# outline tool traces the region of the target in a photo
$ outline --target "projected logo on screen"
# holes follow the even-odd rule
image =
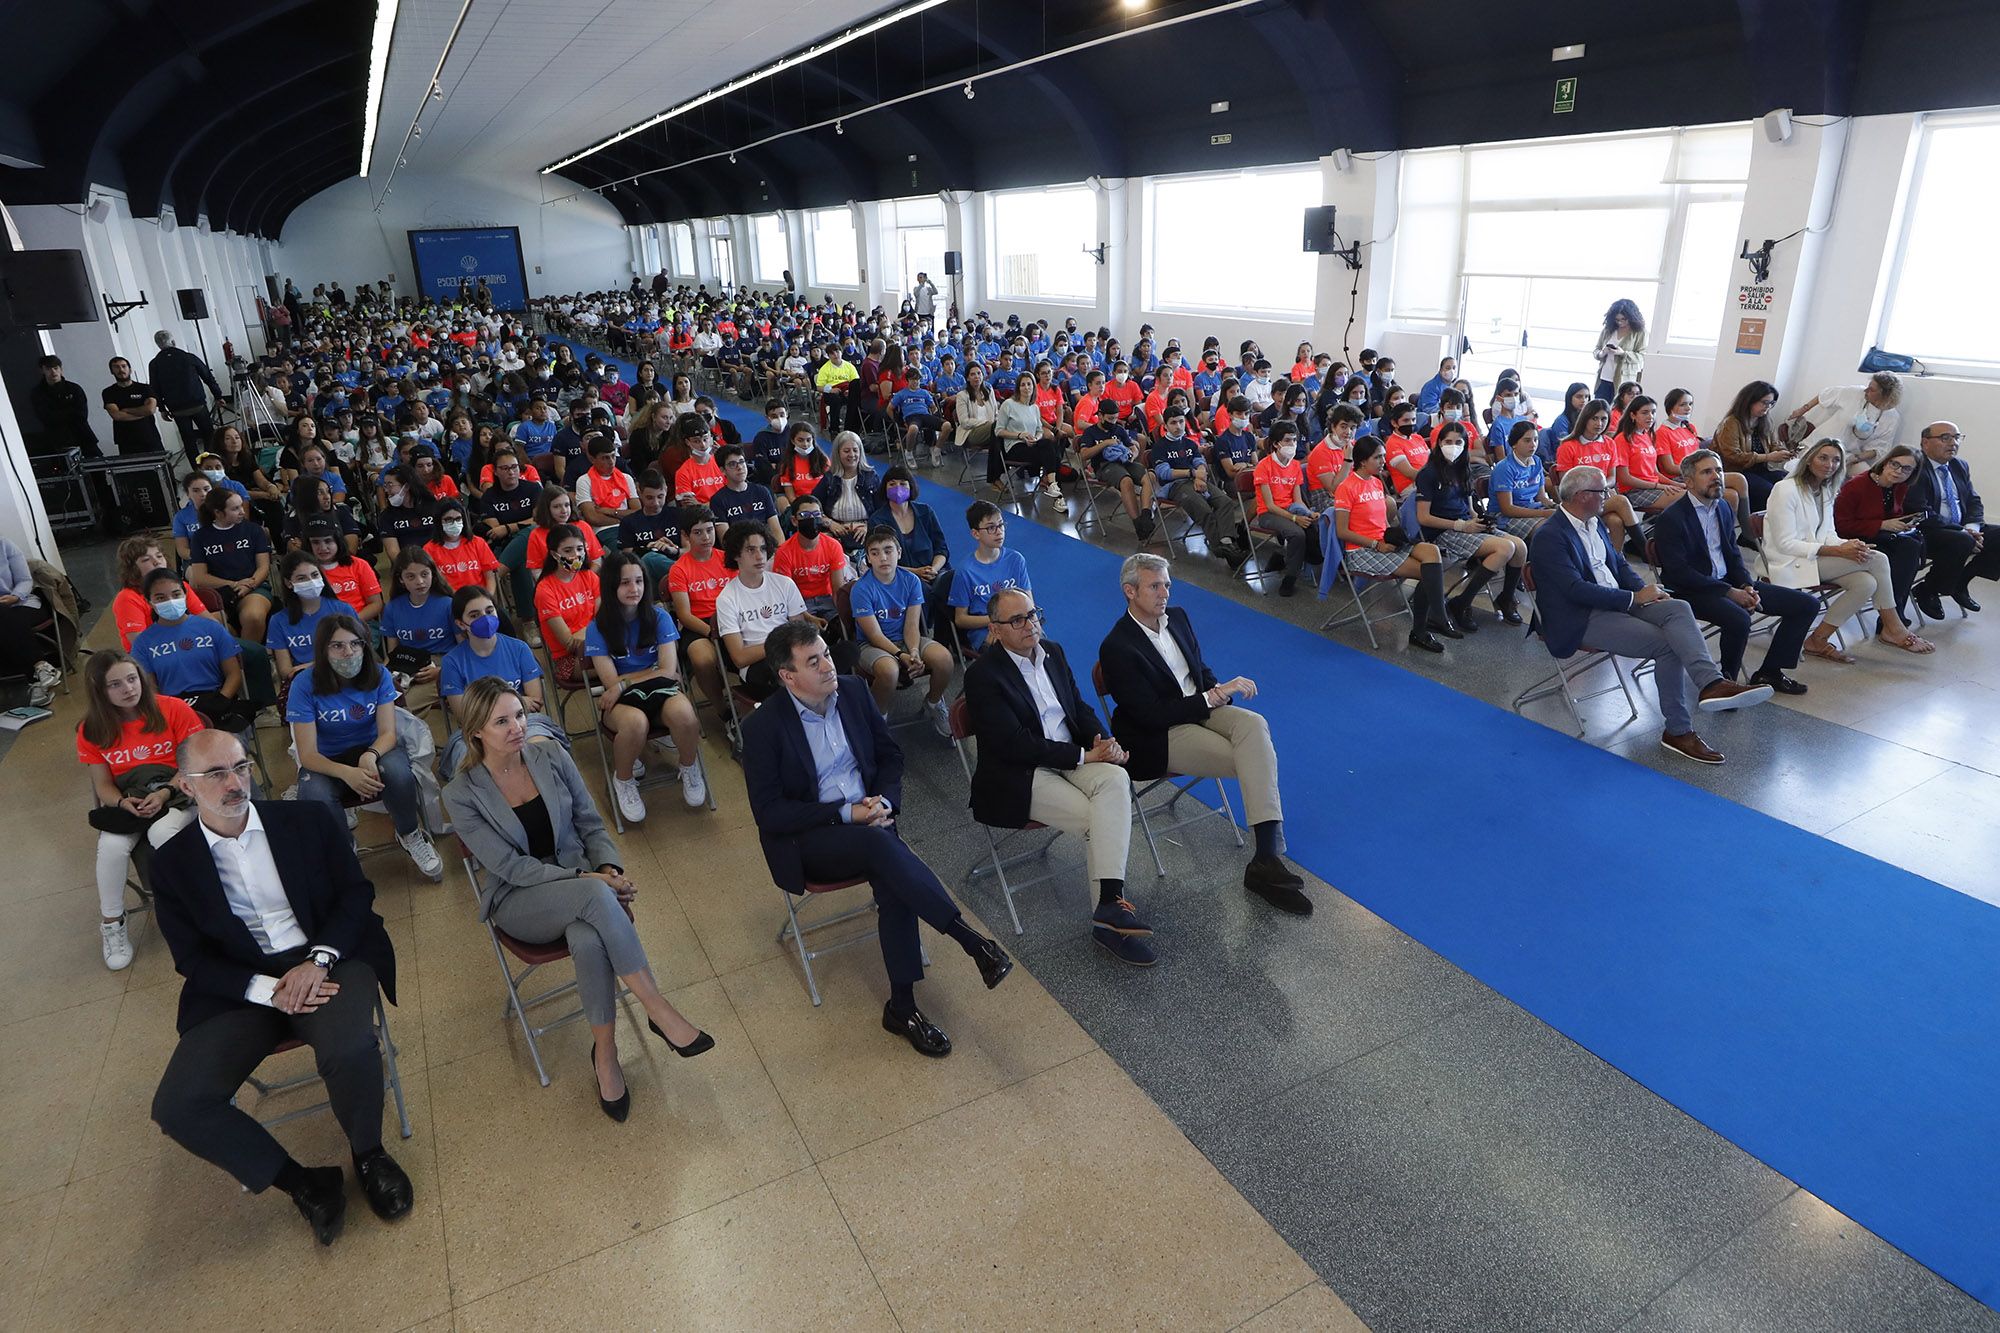
[[[462,284],[472,288],[482,283],[490,289],[496,309],[523,309],[528,296],[518,228],[508,227],[409,230],[408,234],[419,292],[426,298],[447,302],[459,300]]]

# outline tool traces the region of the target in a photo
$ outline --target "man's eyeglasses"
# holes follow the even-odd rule
[[[1044,621],[1044,613],[1038,608],[1013,617],[992,622],[994,624],[1017,630],[1024,628],[1030,625],[1041,625]]]
[[[219,768],[190,773],[186,775],[192,780],[200,782],[219,782],[228,777],[248,779],[253,769],[252,761],[246,759],[235,764]]]
[[[1937,432],[1935,433],[1926,433],[1922,438],[1939,440],[1954,444],[1960,444],[1967,438],[1965,434],[1960,432]]]
[[[1604,496],[1607,492],[1607,488],[1580,488],[1572,494]]]

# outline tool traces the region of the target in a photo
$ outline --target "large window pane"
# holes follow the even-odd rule
[[[2000,204],[2000,176],[1992,167],[2000,157],[2000,123],[1946,124],[1928,125],[1901,240],[1899,262],[1884,321],[1880,345],[1891,351],[1937,361],[1950,361],[1977,372],[2000,373],[2000,344],[1990,328],[1991,312],[2000,301],[2000,258],[1991,241],[1992,218]]]
[[[1671,134],[1610,139],[1550,141],[1477,149],[1471,153],[1468,196],[1472,204],[1553,199],[1615,198],[1662,194],[1672,143]]]
[[[1303,251],[1303,212],[1321,201],[1323,187],[1317,166],[1291,170],[1234,173],[1153,181],[1148,192],[1149,250],[1146,262],[1150,281],[1148,309],[1202,312],[1243,311],[1309,318],[1314,307],[1318,256]],[[1229,254],[1257,255],[1255,264],[1230,264],[1217,261]]]
[[[991,282],[995,297],[1095,302],[1098,264],[1085,249],[1097,246],[1097,200],[1089,187],[1075,186],[995,194],[991,198],[990,228]]]
[[[1549,210],[1474,212],[1468,220],[1464,266],[1467,273],[1573,274],[1591,277],[1658,279],[1671,209],[1664,205],[1656,208]]]
[[[761,215],[753,218],[754,258],[756,280],[760,283],[781,283],[786,269],[790,267],[788,245],[783,219],[781,215]]]
[[[692,229],[690,224],[683,222],[670,225],[673,254],[674,274],[677,278],[690,279],[695,278],[695,268]]]
[[[1485,391],[1505,368],[1518,371],[1530,395],[1541,409],[1544,425],[1553,422],[1568,383],[1595,381],[1594,343],[1605,311],[1617,299],[1629,299],[1649,311],[1658,297],[1657,282],[1602,282],[1552,277],[1472,277],[1466,279],[1466,338],[1472,349],[1461,357],[1462,373]]]
[[[851,213],[845,206],[815,211],[807,215],[807,228],[815,282],[821,286],[854,287],[859,285],[858,255]]]
[[[1393,243],[1391,313],[1401,318],[1444,319],[1455,315],[1458,303],[1458,248],[1461,212],[1462,155],[1456,150],[1405,153],[1401,159],[1399,178],[1399,207]]]
[[[1741,199],[1689,203],[1686,213],[1678,261],[1668,333],[1673,340],[1708,344],[1717,342],[1722,332],[1726,303],[1736,270]]]

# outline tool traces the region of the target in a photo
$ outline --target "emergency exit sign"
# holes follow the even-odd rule
[[[1578,80],[1575,76],[1556,80],[1553,113],[1560,114],[1574,112]]]

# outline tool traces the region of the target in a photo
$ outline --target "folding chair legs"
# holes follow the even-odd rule
[[[874,901],[807,923],[800,923],[797,911],[797,896],[782,889],[778,890],[785,900],[787,918],[778,931],[776,938],[781,945],[789,939],[796,950],[802,968],[807,989],[813,1006],[818,1007],[823,1003],[812,966],[812,960],[853,945],[863,943],[878,937],[880,930],[861,933],[820,948],[808,948],[805,939],[806,931],[816,931],[878,911]],[[928,952],[920,943],[920,957],[924,967],[930,967]]]
[[[1239,850],[1245,843],[1226,790],[1220,779],[1189,777],[1179,782],[1170,776],[1154,780],[1133,794],[1133,806],[1144,836],[1155,863],[1157,876],[1164,878],[1166,873],[1155,836],[1165,836],[1204,818],[1219,817],[1227,823]],[[1150,813],[1174,815],[1179,802],[1204,781],[1213,781],[1220,803],[1219,811],[1201,807],[1194,813],[1179,816],[1157,829],[1153,827],[1144,798],[1161,785],[1169,786],[1175,793],[1165,801],[1153,807]]]
[[[392,1096],[396,1107],[401,1137],[408,1140],[414,1134],[406,1105],[397,1059],[398,1049],[391,1036],[384,1003],[377,995],[374,1016],[384,1068],[384,1087]],[[245,1081],[262,1099],[281,1094],[319,1082],[321,1077],[316,1070],[290,1079],[267,1083],[253,1074]],[[259,1123],[269,1129],[332,1109],[330,1099],[308,1107],[298,1108]]]
[[[1582,737],[1586,732],[1578,704],[1611,693],[1614,688],[1622,692],[1628,705],[1628,721],[1637,719],[1640,711],[1613,654],[1585,650],[1571,658],[1558,661],[1553,674],[1527,689],[1514,700],[1512,707],[1519,714],[1528,703],[1560,694],[1571,717],[1576,735]],[[1581,696],[1574,695],[1570,687],[1571,674],[1579,676],[1601,664],[1609,666],[1617,683]]]

